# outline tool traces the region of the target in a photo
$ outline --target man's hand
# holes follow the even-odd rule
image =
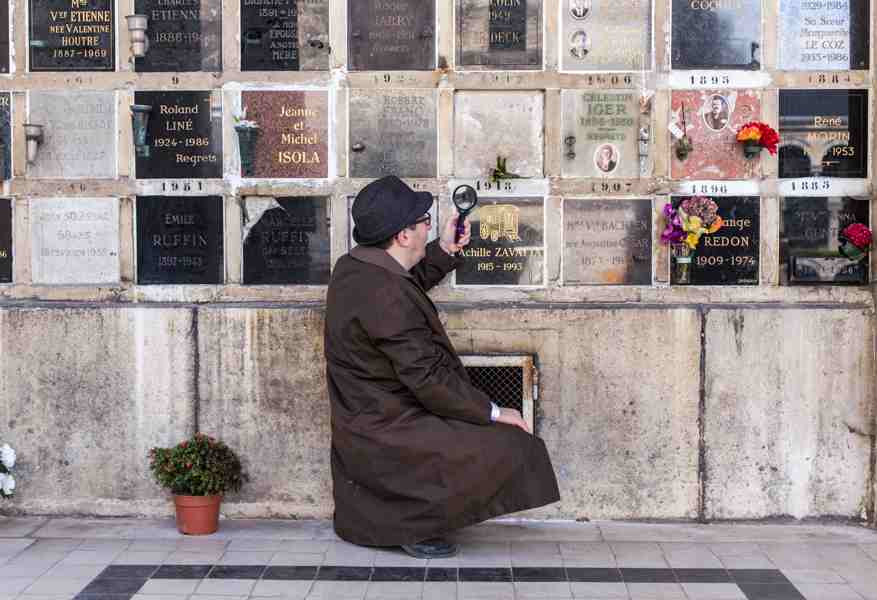
[[[459,214],[455,208],[453,215],[445,222],[440,238],[439,243],[442,249],[450,255],[455,254],[464,248],[469,242],[471,238],[471,227],[468,217],[464,220],[465,231],[458,243],[454,243],[456,226]]]
[[[497,422],[519,427],[528,433],[533,434],[527,423],[523,419],[521,414],[518,410],[507,408],[500,408],[500,413],[496,421]]]

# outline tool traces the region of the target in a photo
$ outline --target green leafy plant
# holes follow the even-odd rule
[[[191,439],[183,441],[171,448],[152,448],[149,452],[150,468],[157,483],[177,495],[202,496],[222,495],[227,491],[238,491],[248,478],[237,455],[223,442],[202,433],[196,433]]]
[[[490,181],[495,183],[502,179],[512,179],[521,178],[521,176],[507,171],[506,165],[507,159],[497,155],[497,160],[496,167],[490,170]]]

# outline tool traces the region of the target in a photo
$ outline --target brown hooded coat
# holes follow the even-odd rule
[[[541,506],[559,500],[558,485],[543,441],[514,426],[490,422],[490,399],[472,385],[442,325],[436,309],[426,292],[461,262],[443,252],[436,241],[427,245],[426,257],[409,272],[382,248],[358,246],[338,261],[328,288],[325,345],[332,423],[331,459],[335,504],[334,527],[340,538],[359,545],[390,546],[414,543],[503,514]]]

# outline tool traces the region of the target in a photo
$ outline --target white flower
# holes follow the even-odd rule
[[[0,489],[4,495],[9,496],[13,495],[13,492],[15,488],[15,478],[11,475],[0,475]]]
[[[0,460],[6,468],[11,470],[14,466],[16,459],[16,454],[13,448],[10,447],[9,444],[5,444],[2,446],[0,446]]]

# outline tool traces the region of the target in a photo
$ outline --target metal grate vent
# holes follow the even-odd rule
[[[534,422],[534,404],[536,397],[537,374],[532,356],[522,355],[505,355],[501,356],[485,355],[464,355],[461,359],[474,386],[487,394],[498,406],[520,410],[525,421],[533,428]]]

